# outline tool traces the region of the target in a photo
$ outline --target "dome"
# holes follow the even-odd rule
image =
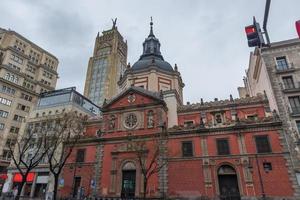
[[[167,62],[162,59],[159,58],[155,56],[146,56],[148,57],[143,57],[143,58],[139,60],[135,63],[133,65],[131,68],[131,70],[135,70],[146,69],[152,66],[154,66],[166,71],[174,71],[171,65]]]
[[[150,33],[148,37],[145,40],[143,44],[143,54],[142,54],[137,62],[133,64],[131,70],[135,70],[146,69],[152,66],[158,67],[160,69],[167,71],[174,71],[171,65],[167,62],[166,62],[161,54],[160,49],[160,43],[158,39],[155,36],[153,32],[153,23],[151,20],[150,27]]]

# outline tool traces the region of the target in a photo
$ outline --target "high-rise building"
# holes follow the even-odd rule
[[[84,91],[84,95],[99,106],[102,106],[104,99],[110,99],[117,94],[118,90],[117,82],[119,79],[120,75],[124,72],[127,60],[127,42],[123,40],[122,36],[119,32],[114,21],[113,27],[109,30],[103,31],[101,37],[98,32],[95,42],[93,57],[89,59]]]
[[[8,146],[16,141],[22,123],[36,104],[37,103],[38,95],[43,92],[54,90],[55,88],[58,76],[57,72],[58,60],[56,57],[16,32],[11,30],[0,29],[0,172],[6,169],[9,164],[10,157]]]
[[[246,77],[244,77],[244,87],[239,87],[239,91],[241,98],[247,95],[252,96],[259,94],[257,93],[265,94],[268,98],[271,110],[275,110],[282,121],[285,135],[282,139],[287,140],[284,144],[285,151],[290,151],[293,159],[289,164],[294,170],[290,173],[296,173],[296,177],[298,178],[298,182],[293,179],[296,190],[298,196],[300,196],[300,190],[299,186],[300,182],[300,148],[299,144],[300,134],[300,59],[300,39],[291,39],[283,41],[271,43],[270,47],[257,48],[252,52],[250,53],[249,66],[246,72]]]

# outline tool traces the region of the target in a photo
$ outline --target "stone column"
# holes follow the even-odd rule
[[[117,157],[113,155],[112,156],[112,167],[110,175],[111,177],[111,181],[109,191],[109,193],[115,193],[116,191],[116,178],[117,172],[116,165]]]
[[[103,144],[99,144],[97,147],[96,152],[97,150],[96,157],[95,174],[95,188],[93,190],[93,196],[99,196],[99,193],[101,185],[101,178],[102,170],[103,154],[103,150],[104,146]]]
[[[159,185],[158,187],[160,194],[161,197],[165,197],[167,195],[168,187],[168,171],[167,154],[167,150],[168,152],[167,145],[167,139],[163,139],[165,140],[160,141],[160,153],[161,151],[159,158],[160,162],[166,162],[159,172],[158,175],[159,181]]]

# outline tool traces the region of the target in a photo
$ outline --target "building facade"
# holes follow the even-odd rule
[[[299,83],[300,79],[300,39],[293,39],[289,40],[271,43],[270,47],[257,48],[250,54],[249,65],[246,75],[244,79],[245,87],[239,88],[241,96],[249,95],[254,96],[260,93],[265,93],[267,96],[270,103],[270,108],[278,113],[283,123],[285,135],[288,141],[288,149],[292,155],[292,162],[288,164],[294,169],[290,172],[297,175],[298,180],[294,179],[294,183],[298,196],[300,196],[300,191],[299,187],[300,179],[300,154],[299,144],[300,122],[300,87]]]
[[[29,113],[33,109],[37,102],[39,93],[54,90],[55,88],[58,76],[57,71],[58,63],[58,59],[48,52],[14,31],[10,30],[0,29],[0,173],[5,171],[10,162],[10,156],[8,146],[15,143],[17,136],[20,131],[21,125],[25,118],[28,117]],[[0,183],[2,186],[3,179],[0,178]]]
[[[139,60],[132,66],[127,66],[118,83],[121,91],[109,101],[104,101],[102,108],[102,116],[88,121],[85,133],[86,137],[79,142],[66,164],[62,176],[65,185],[60,188],[60,197],[75,196],[98,196],[106,199],[120,197],[132,198],[144,196],[162,198],[198,198],[202,197],[237,200],[242,199],[259,199],[265,197],[273,199],[297,199],[294,184],[295,177],[291,174],[291,161],[281,121],[275,113],[270,112],[268,101],[265,95],[260,95],[238,99],[218,100],[184,105],[182,99],[184,86],[177,66],[172,67],[169,63],[164,60],[160,52],[160,43],[153,33],[153,25],[151,21],[150,33],[143,45],[143,53]],[[159,167],[147,180],[147,186],[144,190],[145,180],[144,171],[154,166]],[[136,147],[142,141],[142,159]]]
[[[35,127],[41,127],[43,122],[49,123],[49,120],[53,119],[56,120],[68,113],[75,113],[79,116],[85,116],[92,117],[99,116],[100,111],[98,106],[93,103],[85,97],[76,91],[76,87],[72,87],[63,89],[51,91],[41,94],[35,109],[31,111],[26,121],[21,128],[21,133],[26,132],[23,130],[30,126]],[[54,179],[49,169],[48,162],[46,157],[38,166],[31,171],[29,177],[23,190],[22,196],[34,198],[43,198],[47,199],[46,197],[53,192],[54,183]],[[4,193],[9,191],[17,185],[22,181],[21,175],[12,162],[12,163],[8,169],[8,177],[4,189]],[[61,150],[57,149],[57,158],[59,158]],[[39,130],[38,128],[35,130]],[[38,132],[35,134],[39,134]]]
[[[122,73],[124,72],[127,61],[127,43],[117,29],[116,22],[115,20],[113,27],[109,30],[103,31],[101,37],[98,32],[95,42],[93,56],[89,60],[84,90],[84,95],[99,106],[102,106],[104,99],[110,99],[118,93],[117,81]]]

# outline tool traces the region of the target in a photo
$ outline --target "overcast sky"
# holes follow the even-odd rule
[[[120,32],[128,42],[128,61],[132,64],[137,61],[142,51],[142,44],[149,31],[150,16],[153,16],[154,24],[154,33],[161,43],[161,50],[164,57],[173,67],[176,62],[185,84],[184,93],[184,101],[199,102],[201,97],[208,101],[216,97],[220,99],[228,98],[230,93],[238,98],[237,87],[242,85],[242,79],[248,64],[250,48],[248,48],[244,28],[252,23],[252,16],[256,16],[257,20],[262,24],[265,4],[265,0],[158,0],[154,1],[146,0],[97,0],[93,1],[85,0],[80,1],[42,0],[31,1],[21,0],[0,0],[0,6],[1,10],[0,27],[14,30],[53,54],[59,59],[59,78],[57,88],[76,86],[79,92],[83,92],[88,60],[92,55],[96,35],[98,31],[110,29],[112,25],[111,18],[118,18],[117,25]],[[295,21],[300,19],[300,0],[273,0],[271,4],[268,27],[270,37],[272,42],[289,39],[297,37],[295,26]]]

